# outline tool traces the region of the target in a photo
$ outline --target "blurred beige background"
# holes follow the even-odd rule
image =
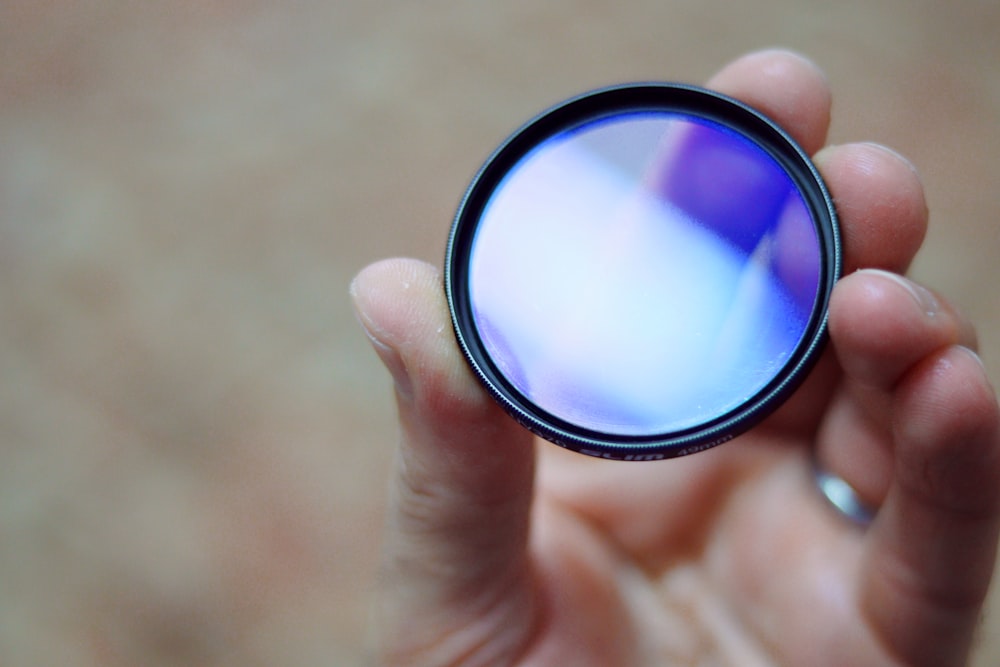
[[[5,666],[348,665],[360,663],[366,600],[376,554],[387,464],[395,437],[388,382],[355,325],[345,292],[352,274],[377,257],[404,254],[439,262],[454,207],[474,170],[498,141],[535,111],[591,86],[636,79],[702,80],[727,60],[749,49],[785,44],[809,54],[828,71],[835,94],[833,142],[869,139],[891,144],[918,164],[927,185],[933,227],[914,274],[954,297],[980,324],[984,356],[994,378],[1000,378],[1000,189],[995,170],[1000,149],[1000,2],[908,0],[825,2],[696,0],[448,2],[150,0],[5,1],[0,4],[0,664]],[[1000,662],[1000,596],[996,595],[975,665]]]

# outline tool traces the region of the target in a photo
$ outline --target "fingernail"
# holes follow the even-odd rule
[[[350,286],[349,290],[356,317],[362,329],[376,353],[392,377],[397,391],[402,396],[412,396],[412,382],[408,371],[402,357],[397,349],[383,339],[374,323],[370,321],[360,306],[356,280]]]
[[[876,149],[893,157],[906,165],[913,173],[919,177],[919,173],[914,164],[907,158],[893,149],[881,144],[873,142],[864,142],[864,145]]]
[[[960,345],[956,345],[955,347],[965,353],[978,364],[985,374],[986,372],[986,367],[980,356],[973,350],[965,346]]]
[[[362,328],[376,353],[392,377],[398,393],[403,396],[410,396],[412,392],[412,384],[408,371],[402,358],[398,351],[378,338],[362,320]]]
[[[835,144],[828,144],[820,149],[813,157],[813,162],[819,165],[825,162],[828,156],[837,150],[839,146]]]
[[[924,287],[895,273],[880,269],[863,269],[867,273],[879,276],[890,280],[905,289],[928,317],[932,317],[936,316],[940,309],[940,303],[932,292]]]

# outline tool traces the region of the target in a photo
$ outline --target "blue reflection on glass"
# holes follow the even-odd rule
[[[625,436],[653,435],[689,429],[724,415],[769,385],[792,355],[806,331],[820,284],[820,250],[816,227],[793,180],[771,156],[748,139],[712,121],[679,114],[643,112],[602,119],[550,138],[523,158],[501,182],[485,206],[471,250],[469,289],[478,333],[497,368],[522,395],[556,417],[592,431]]]

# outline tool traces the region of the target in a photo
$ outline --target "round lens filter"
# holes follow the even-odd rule
[[[801,383],[824,343],[829,296],[840,271],[840,247],[834,206],[819,174],[803,150],[777,125],[746,105],[708,90],[677,84],[631,84],[595,91],[565,102],[529,122],[502,145],[478,173],[461,204],[451,232],[445,266],[445,285],[459,346],[485,387],[523,426],[556,443],[584,453],[613,459],[650,460],[687,454],[727,441],[766,417]]]

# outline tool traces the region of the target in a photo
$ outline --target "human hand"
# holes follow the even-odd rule
[[[846,275],[835,288],[830,308],[830,348],[796,396],[755,430],[721,447],[686,458],[637,464],[599,461],[537,443],[492,401],[471,375],[454,342],[439,275],[425,264],[409,260],[385,261],[362,271],[351,287],[359,317],[395,381],[402,436],[394,474],[374,625],[377,657],[385,665],[597,665],[696,664],[845,666],[965,664],[993,569],[1000,521],[1000,417],[993,391],[976,356],[973,328],[941,297],[901,277],[921,244],[928,219],[921,184],[906,160],[874,144],[829,146],[815,156],[840,211]],[[826,81],[813,65],[792,54],[771,51],[748,55],[723,69],[708,85],[768,113],[812,154],[825,144],[831,100]],[[853,526],[826,505],[812,481],[813,456],[827,469],[847,480],[878,513],[868,528]]]

